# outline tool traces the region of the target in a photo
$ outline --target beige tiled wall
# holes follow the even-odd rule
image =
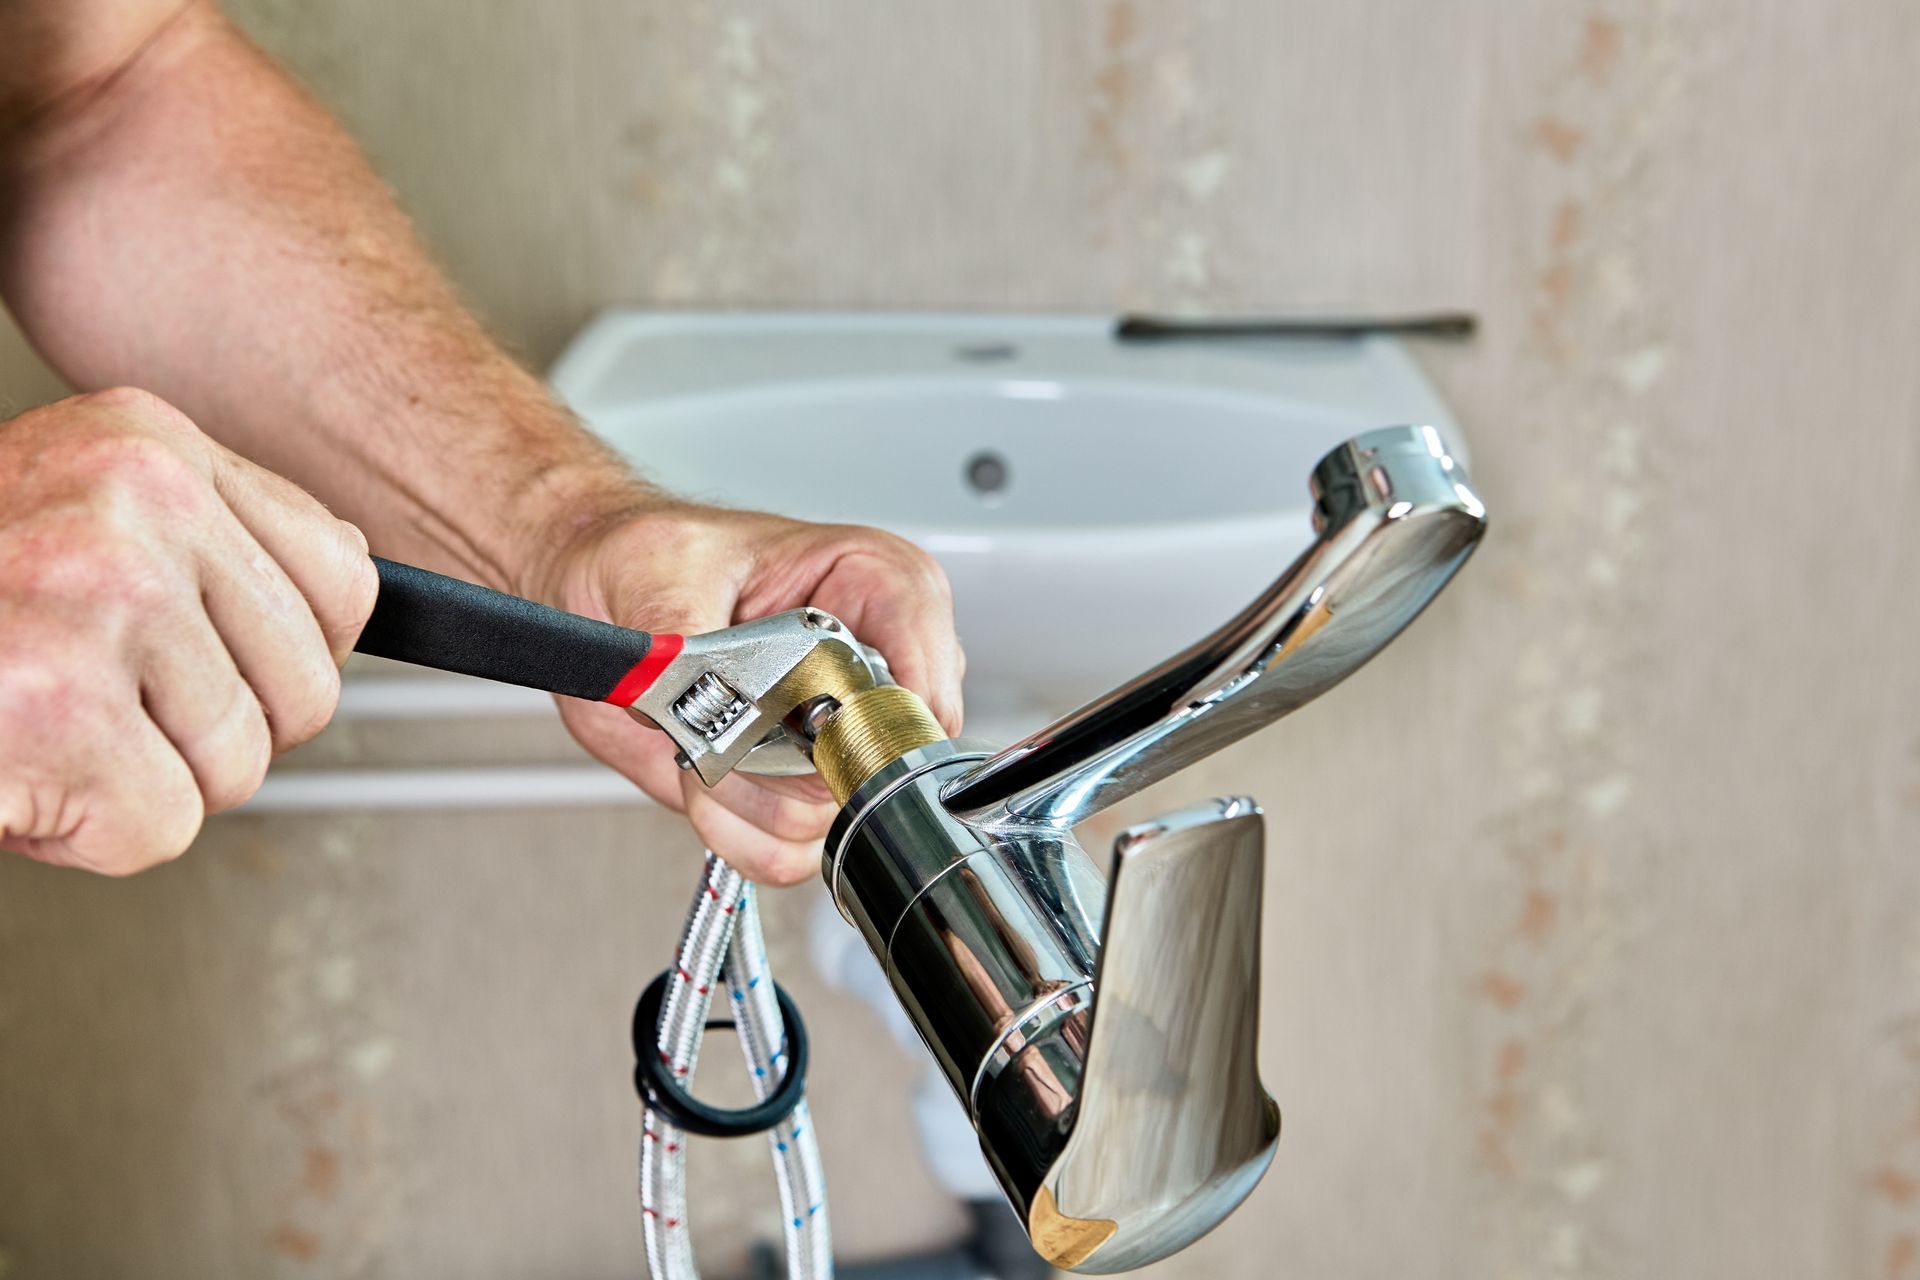
[[[1468,426],[1495,532],[1460,584],[1365,675],[1151,800],[1247,790],[1272,814],[1264,1062],[1289,1119],[1277,1166],[1242,1214],[1157,1274],[1172,1277],[1920,1277],[1920,399],[1920,10],[1902,0],[1520,4],[1465,0],[813,4],[235,0],[236,15],[341,110],[480,309],[536,361],[604,303],[924,307],[1479,310],[1480,340],[1419,353]],[[184,863],[122,885],[0,864],[0,1276],[630,1276],[639,1268],[622,1017],[671,937],[696,850],[670,819],[616,811],[220,821]],[[818,1106],[842,1240],[868,1254],[957,1229],[912,1151],[903,1102],[914,1068],[866,1013],[806,974],[803,888],[774,906],[775,946],[823,1041]],[[752,1145],[700,1151],[701,1241],[716,1270],[740,1253],[732,1205],[772,1203]],[[27,404],[55,390],[17,345],[0,345],[0,395]]]

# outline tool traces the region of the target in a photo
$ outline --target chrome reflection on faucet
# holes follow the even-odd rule
[[[1377,430],[1347,442],[1320,460],[1311,477],[1317,540],[1263,595],[1206,639],[1089,705],[1007,749],[949,789],[946,799],[955,810],[980,825],[1071,825],[1283,716],[1332,687],[1395,637],[1442,587],[1471,552],[1484,529],[1485,511],[1436,430],[1420,427]]]
[[[841,912],[860,929],[974,1124],[986,1156],[1039,1253],[1055,1266],[1091,1274],[1127,1270],[1169,1255],[1210,1230],[1249,1194],[1273,1159],[1281,1118],[1256,1069],[1264,818],[1250,798],[1221,799],[1127,830],[1115,842],[1110,880],[1103,878],[1070,833],[1072,825],[1281,717],[1335,685],[1393,639],[1458,570],[1483,534],[1486,512],[1438,431],[1401,426],[1360,435],[1325,456],[1312,472],[1317,540],[1252,604],[1200,643],[1023,741],[993,755],[922,732],[907,750],[885,750],[880,730],[840,755],[885,764],[848,774],[841,812],[826,843],[823,871]]]

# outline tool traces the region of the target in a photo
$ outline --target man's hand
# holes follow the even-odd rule
[[[958,728],[960,664],[944,580],[924,554],[884,534],[674,505],[640,485],[485,334],[426,256],[381,182],[329,116],[204,0],[40,0],[1,9],[0,113],[0,293],[41,352],[76,387],[136,382],[155,390],[221,441],[316,493],[363,528],[382,555],[632,626],[695,633],[810,602],[836,614],[889,658],[895,677],[925,695],[948,729]],[[277,624],[230,605],[231,583],[196,614],[189,584],[235,568],[190,537],[221,522],[145,514],[154,536],[97,536],[118,554],[168,568],[175,633],[193,634],[201,660],[150,633],[154,606],[130,607],[103,587],[58,587],[66,614],[36,609],[49,595],[26,552],[10,549],[33,506],[19,499],[40,485],[0,458],[0,651],[42,654],[55,676],[0,675],[0,770],[57,740],[94,744],[50,776],[70,776],[91,760],[87,825],[150,838],[146,853],[95,855],[128,867],[183,845],[197,820],[183,769],[219,804],[249,792],[266,755],[256,732],[246,766],[209,762],[182,703],[244,719],[243,681],[286,742],[282,718],[324,720],[334,677],[318,670],[321,648],[257,641]],[[760,880],[788,882],[808,875],[830,812],[818,783],[730,778],[710,793],[675,769],[668,740],[613,708],[568,705],[568,723],[590,749],[688,816],[717,851]],[[266,550],[251,579],[292,579],[340,653],[364,619],[373,579],[314,581],[324,536],[269,538],[256,514],[279,493],[278,526],[327,524],[319,508],[169,419],[201,475],[250,478],[192,492],[232,508],[222,526],[245,527]],[[224,659],[241,673],[201,698],[155,697],[161,670],[207,671]],[[0,793],[13,836],[43,827],[47,802]],[[84,733],[56,734],[9,707],[25,703],[88,719]],[[279,710],[287,671],[307,671],[313,705]],[[128,829],[128,797],[148,805],[171,796],[168,824],[149,811]],[[139,744],[147,779],[101,765]],[[88,664],[62,651],[67,633],[93,646]],[[119,681],[111,719],[98,664]],[[34,852],[79,861],[74,847],[40,844]],[[25,441],[31,415],[0,432]]]
[[[193,840],[204,814],[235,806],[257,790],[272,755],[311,737],[331,718],[339,693],[339,668],[371,610],[378,585],[363,537],[296,486],[234,455],[202,434],[185,416],[145,391],[116,390],[71,398],[0,424],[0,847],[50,862],[124,875],[176,856]]]
[[[533,593],[562,608],[644,630],[696,634],[808,604],[831,612],[887,658],[895,680],[923,695],[948,734],[960,731],[963,658],[953,631],[951,599],[944,574],[933,559],[906,541],[874,529],[810,524],[767,515],[682,505],[610,523],[564,550]],[[833,817],[833,805],[818,778],[773,779],[734,773],[710,790],[674,764],[674,747],[665,734],[645,729],[620,708],[561,699],[563,715],[571,731],[595,755],[629,776],[658,801],[683,811],[706,843],[752,879],[771,884],[794,884],[819,871],[820,843]]]

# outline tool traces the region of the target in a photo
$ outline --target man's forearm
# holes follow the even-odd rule
[[[645,491],[483,333],[421,250],[403,214],[338,124],[211,9],[190,5],[131,62],[106,82],[77,87],[6,139],[0,162],[0,289],[46,358],[80,388],[134,383],[167,398],[224,443],[304,485],[367,532],[375,550],[510,588],[525,588],[543,552],[572,531],[646,502]]]

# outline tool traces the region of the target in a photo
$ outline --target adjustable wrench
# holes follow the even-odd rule
[[[884,661],[856,641],[841,621],[818,609],[800,608],[697,636],[643,632],[580,616],[443,575],[375,557],[381,587],[374,610],[355,647],[358,652],[617,706],[665,731],[679,748],[677,760],[710,787],[734,769],[768,776],[810,773],[815,766],[795,736],[806,737],[806,724],[787,725],[790,717],[818,708],[823,714],[850,696],[886,681]]]

